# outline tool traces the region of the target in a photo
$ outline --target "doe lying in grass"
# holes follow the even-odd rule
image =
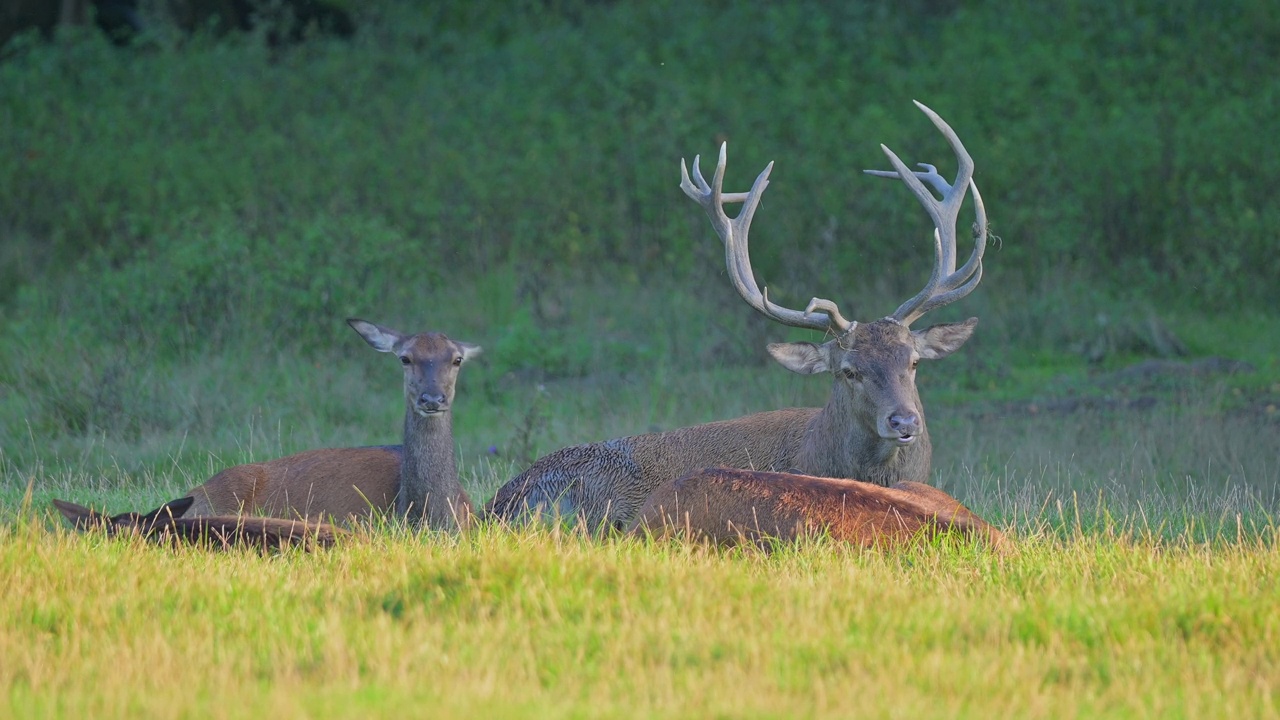
[[[1005,535],[962,505],[953,496],[923,483],[903,481],[888,487],[857,481],[792,474],[710,467],[661,486],[646,502],[631,529],[632,534],[666,536],[683,533],[688,537],[723,544],[747,541],[758,543],[771,539],[791,541],[804,536],[829,535],[832,539],[866,547],[889,548],[949,531],[982,539],[993,548],[1004,552],[1009,543]]]
[[[197,544],[219,549],[241,546],[267,550],[296,545],[307,548],[332,545],[345,531],[327,523],[261,517],[223,516],[184,517],[194,501],[190,496],[169,502],[146,514],[132,512],[111,516],[77,504],[55,499],[52,503],[77,530],[104,529],[108,535],[136,534],[153,541],[177,544]]]
[[[392,446],[319,449],[258,463],[235,466],[221,471],[187,494],[196,501],[190,515],[264,514],[279,517],[346,520],[367,517],[393,509],[398,516],[425,522],[432,529],[457,530],[468,525],[473,513],[473,504],[457,478],[451,412],[459,369],[466,360],[480,354],[480,346],[453,340],[436,331],[409,335],[359,319],[347,321],[375,350],[396,354],[404,370],[404,445]]]

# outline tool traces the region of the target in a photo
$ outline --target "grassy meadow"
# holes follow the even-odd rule
[[[815,3],[518,3],[502,11],[475,3],[378,0],[353,7],[357,36],[272,47],[260,34],[189,36],[167,29],[159,3],[142,3],[155,29],[126,49],[72,28],[48,42],[21,36],[0,49],[0,581],[0,717],[850,717],[1280,717],[1280,359],[1277,148],[1280,24],[1267,2],[1240,2],[1233,13],[1205,4],[1072,2],[1011,8],[997,2]],[[573,444],[826,401],[830,378],[796,376],[767,360],[766,343],[817,337],[759,319],[732,290],[706,217],[679,190],[678,162],[729,141],[728,190],[743,190],[769,160],[778,162],[752,230],[752,262],[771,299],[793,307],[818,294],[863,321],[889,313],[927,279],[930,224],[900,183],[864,178],[860,169],[887,167],[878,143],[949,174],[955,162],[912,98],[946,117],[971,151],[995,235],[978,291],[917,324],[980,317],[975,337],[950,358],[922,365],[918,380],[934,445],[933,482],[1018,539],[1007,556],[949,539],[893,553],[863,552],[820,540],[766,552],[585,536],[571,529],[483,527],[463,537],[418,533],[388,521],[318,553],[217,553],[71,533],[50,509],[55,496],[117,512],[152,509],[227,466],[315,448],[399,442],[404,404],[396,359],[372,351],[343,321],[356,316],[408,331],[434,329],[485,348],[462,372],[453,419],[463,483],[479,503],[540,455]]]
[[[51,533],[37,522],[0,529],[0,561],[10,585],[0,602],[9,624],[0,638],[6,661],[0,669],[13,717],[60,716],[364,717],[424,713],[442,717],[637,717],[1060,716],[1265,717],[1276,714],[1276,549],[1272,540],[1247,539],[1213,546],[1104,532],[1027,539],[1004,561],[968,546],[934,546],[886,556],[818,543],[767,554],[625,541],[598,542],[552,532],[481,531],[462,540],[380,532],[314,555],[215,554]]]

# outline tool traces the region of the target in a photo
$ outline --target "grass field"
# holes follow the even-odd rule
[[[1272,530],[1206,543],[1179,538],[1159,540],[1110,527],[1083,532],[1051,527],[1025,534],[1014,553],[1002,559],[975,547],[938,545],[887,555],[816,543],[767,554],[625,540],[598,542],[547,531],[481,531],[462,540],[388,532],[361,536],[327,552],[271,556],[166,549],[68,534],[35,521],[0,528],[0,565],[5,575],[0,673],[12,716],[384,717],[407,713],[446,717],[817,717],[945,715],[967,717],[1269,717],[1277,715],[1278,556]]]
[[[1109,394],[1105,373],[1058,378],[1074,392],[953,405],[943,399],[928,406],[940,451],[934,480],[1020,539],[1009,556],[948,541],[894,553],[863,552],[819,541],[766,553],[621,539],[593,540],[567,530],[485,528],[463,538],[409,532],[394,525],[366,530],[329,551],[273,555],[166,548],[69,532],[50,514],[48,497],[94,500],[115,510],[148,507],[181,492],[223,462],[266,457],[310,445],[312,432],[288,424],[289,410],[277,408],[219,458],[191,439],[166,462],[148,462],[162,439],[136,444],[93,443],[52,463],[6,456],[0,570],[9,585],[1,600],[0,673],[12,716],[373,717],[427,712],[434,717],[815,717],[948,715],[974,717],[1268,717],[1280,714],[1276,669],[1280,656],[1280,558],[1275,537],[1277,432],[1266,406],[1238,402],[1232,386],[1257,384],[1255,376],[1191,383],[1165,377]],[[587,379],[552,383],[518,401],[546,405],[501,430],[463,434],[464,474],[474,496],[485,499],[520,463],[492,455],[484,444],[554,446],[570,437],[633,431],[688,419],[689,408],[724,400],[722,386],[759,390],[760,404],[819,399],[826,383],[793,382],[780,368],[665,377],[686,402],[656,403],[659,381],[626,383],[627,393],[590,392]],[[394,433],[395,369],[370,379],[388,433]],[[1245,437],[1222,418],[1256,411],[1259,431]],[[461,389],[458,418],[485,414],[482,401]]]
[[[1280,342],[1277,186],[1280,23],[1270,0],[1234,3],[1064,2],[738,3],[351,1],[356,37],[271,46],[263,33],[187,35],[163,23],[164,1],[142,1],[157,30],[120,49],[90,29],[21,37],[0,49],[0,583],[0,717],[151,717],[1280,717]],[[462,537],[414,533],[393,522],[363,529],[330,550],[269,555],[166,548],[70,532],[49,506],[55,496],[116,512],[154,508],[227,466],[315,448],[399,442],[403,404],[396,360],[370,351],[342,322],[353,315],[411,332],[433,329],[486,348],[461,374],[454,423],[463,483],[479,502],[540,455],[568,445],[825,401],[831,379],[794,376],[766,359],[766,343],[816,337],[759,319],[733,292],[705,216],[678,191],[678,160],[731,144],[726,190],[743,189],[768,161],[778,163],[752,233],[752,265],[773,300],[792,307],[821,294],[861,321],[887,313],[926,282],[931,227],[900,184],[863,178],[859,169],[884,166],[883,141],[909,162],[952,160],[911,99],[925,101],[950,121],[973,156],[994,233],[978,290],[918,324],[981,318],[974,338],[950,358],[921,367],[918,380],[935,449],[931,481],[1018,539],[1007,556],[948,540],[889,553],[863,552],[820,540],[766,552],[585,536],[570,529],[484,527]]]
[[[1275,526],[1280,467],[1280,375],[1264,332],[1233,351],[1253,372],[1188,374],[1202,359],[1182,359],[1148,372],[1135,356],[1091,366],[1081,355],[1060,354],[1051,361],[982,338],[983,329],[1002,336],[1000,312],[982,313],[985,323],[970,346],[921,370],[920,383],[936,447],[934,481],[1020,540],[1008,557],[952,543],[881,555],[819,542],[769,553],[583,537],[573,532],[487,528],[463,538],[412,534],[394,525],[368,530],[328,551],[267,556],[168,549],[69,532],[48,508],[54,496],[121,510],[148,509],[200,482],[222,466],[322,446],[395,442],[403,409],[398,366],[345,331],[331,349],[302,361],[288,346],[221,352],[119,371],[117,388],[99,393],[92,382],[8,395],[31,412],[10,417],[0,470],[0,575],[8,582],[0,601],[0,675],[12,717],[371,717],[429,713],[432,717],[920,717],[1270,717],[1280,715],[1276,668],[1280,662],[1280,565]],[[473,497],[482,501],[533,457],[563,445],[825,400],[829,379],[800,377],[765,363],[682,368],[679,354],[622,372],[612,370],[608,343],[640,341],[593,336],[589,355],[603,359],[578,376],[555,379],[509,370],[500,363],[502,336],[462,334],[494,351],[463,370],[455,414],[463,477]],[[80,432],[37,430],[30,425],[58,416],[55,399],[101,420]],[[715,321],[688,308],[677,287],[665,297],[692,324]],[[466,316],[468,298],[438,297],[440,316]],[[643,296],[624,299],[653,308],[642,332],[662,324],[663,306]],[[1187,336],[1213,348],[1213,328]],[[601,291],[592,308],[618,299]]]

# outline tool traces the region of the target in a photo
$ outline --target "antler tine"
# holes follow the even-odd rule
[[[973,179],[974,163],[953,129],[932,110],[917,101],[917,105],[943,134],[956,155],[959,166],[955,182],[948,182],[938,174],[935,166],[925,163],[918,164],[924,171],[910,171],[888,146],[880,145],[896,171],[866,170],[867,174],[882,177],[897,177],[903,181],[926,209],[935,225],[935,264],[928,283],[918,294],[900,306],[891,316],[906,326],[928,311],[963,297],[973,290],[981,279],[981,262],[987,240],[986,215]],[[955,268],[957,247],[956,222],[966,191],[973,188],[977,218],[977,234],[974,251],[959,272]],[[939,201],[925,186],[926,181],[943,196]]]
[[[966,264],[948,277],[947,281],[934,288],[930,297],[922,303],[909,320],[899,320],[908,325],[915,319],[936,308],[943,306],[968,295],[979,283],[983,275],[982,258],[988,238],[987,218],[983,202],[976,186],[971,179],[969,186],[973,193],[975,204],[975,248]]]
[[[726,266],[733,285],[748,304],[767,317],[788,326],[825,331],[845,332],[853,325],[842,317],[832,301],[815,298],[804,312],[790,309],[772,303],[767,296],[767,288],[762,290],[756,283],[750,262],[748,240],[750,224],[768,183],[768,177],[773,167],[771,161],[759,175],[748,193],[723,193],[722,186],[726,165],[727,143],[722,143],[716,169],[711,184],[707,183],[700,170],[700,156],[694,156],[692,179],[682,158],[681,165],[682,176],[681,189],[692,199],[702,206],[725,247]],[[724,210],[724,203],[741,202],[744,206],[735,218],[729,219]],[[814,312],[818,308],[829,312]]]

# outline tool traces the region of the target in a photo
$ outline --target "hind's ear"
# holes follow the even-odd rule
[[[76,530],[85,530],[94,525],[101,524],[106,521],[105,516],[92,510],[88,507],[65,501],[54,499],[52,502],[66,520],[70,522]]]
[[[455,341],[461,350],[464,362],[471,360],[482,353],[482,347],[478,345],[459,341]]]
[[[371,346],[380,352],[395,352],[395,346],[406,337],[398,331],[356,318],[351,318],[346,322]]]
[[[163,522],[171,519],[175,519],[183,516],[190,508],[194,501],[194,497],[186,496],[169,502],[138,518],[138,522],[147,523]]]
[[[195,500],[195,496],[188,496],[168,502],[161,509],[167,509],[175,519],[183,516],[189,511]]]

